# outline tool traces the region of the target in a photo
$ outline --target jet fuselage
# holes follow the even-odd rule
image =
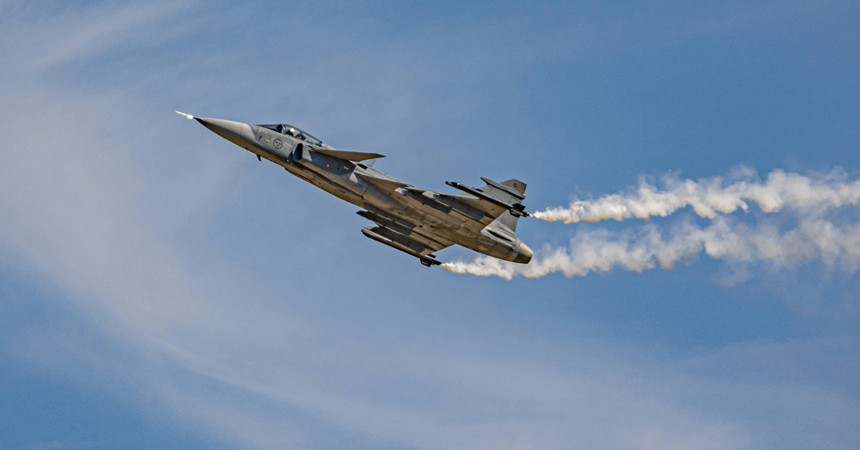
[[[361,161],[383,157],[377,154],[338,151],[298,129],[284,125],[271,126],[253,125],[226,120],[194,117],[196,120],[220,136],[258,156],[279,165],[292,174],[346,201],[364,209],[359,214],[379,224],[377,228],[365,228],[362,232],[367,236],[420,258],[425,265],[438,264],[429,251],[457,244],[475,251],[507,261],[526,263],[531,259],[532,251],[514,235],[517,216],[527,215],[519,204],[513,206],[491,196],[486,201],[469,196],[440,193],[416,188],[374,169]],[[510,188],[493,182],[502,192],[501,197],[515,200],[525,198]],[[489,196],[454,183],[448,184],[483,197]],[[512,215],[498,220],[502,213]],[[524,192],[525,184],[521,186],[513,184]],[[500,208],[511,208],[499,213]]]

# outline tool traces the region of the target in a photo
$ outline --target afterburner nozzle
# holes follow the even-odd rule
[[[525,243],[521,243],[519,251],[514,261],[517,263],[526,264],[530,262],[533,256],[533,252]]]

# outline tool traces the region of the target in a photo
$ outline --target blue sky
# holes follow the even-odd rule
[[[532,211],[631,190],[642,180],[730,178],[743,165],[763,179],[775,169],[815,177],[841,166],[848,181],[860,179],[860,29],[860,6],[846,1],[647,2],[379,3],[302,2],[37,2],[0,1],[0,307],[0,449],[150,448],[385,448],[396,449],[511,448],[725,449],[852,448],[860,445],[860,281],[851,260],[731,261],[699,254],[668,270],[627,271],[622,268],[568,278],[557,272],[539,279],[480,277],[424,268],[412,258],[362,237],[356,209],[233,146],[172,110],[251,123],[292,123],[340,149],[388,154],[374,167],[417,186],[446,191],[445,179],[478,186],[480,176],[528,182],[526,205]],[[577,237],[710,223],[686,207],[667,217],[568,225],[521,219],[517,235],[533,248],[565,247]],[[790,230],[799,221],[789,210],[769,215],[754,207],[727,216],[741,226]],[[829,211],[828,220],[849,228],[860,221],[856,204]],[[473,258],[468,250],[452,248],[438,254],[445,261]]]

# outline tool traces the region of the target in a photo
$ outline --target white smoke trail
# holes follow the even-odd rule
[[[527,265],[516,264],[489,257],[480,257],[470,262],[454,262],[443,264],[442,268],[458,273],[500,277],[509,280],[514,277],[539,278],[558,271],[568,277],[583,276],[590,272],[606,272],[616,267],[638,272],[655,268],[670,269],[680,262],[692,261],[702,252],[713,258],[735,263],[765,261],[776,267],[790,266],[818,258],[831,267],[838,265],[852,273],[860,266],[860,224],[839,226],[830,221],[818,218],[802,218],[795,229],[781,233],[775,225],[767,224],[753,228],[725,217],[718,217],[708,226],[704,228],[685,220],[673,227],[665,239],[656,226],[647,225],[634,232],[612,233],[604,229],[579,233],[571,241],[569,248],[552,249],[547,246]]]
[[[558,207],[536,212],[531,215],[547,222],[561,221],[567,224],[582,222],[596,222],[608,219],[622,220],[632,218],[646,219],[652,216],[668,216],[679,209],[689,206],[701,217],[712,219],[719,213],[728,214],[740,209],[747,211],[749,207],[748,202],[755,203],[763,212],[770,213],[789,208],[802,212],[815,208],[857,205],[860,200],[860,180],[848,181],[846,172],[838,167],[826,174],[806,176],[774,169],[763,183],[753,181],[755,171],[742,166],[735,170],[735,177],[744,179],[727,185],[721,177],[699,180],[680,180],[670,177],[663,179],[666,188],[661,191],[641,178],[638,189],[627,193],[612,194],[595,200],[573,200],[568,208]]]
[[[662,192],[642,179],[636,192],[610,195],[593,201],[574,200],[569,208],[555,208],[532,214],[542,220],[570,223],[669,215],[689,205],[700,217],[711,219],[710,225],[703,227],[685,219],[663,231],[655,225],[647,225],[631,230],[613,233],[606,230],[581,231],[571,240],[569,248],[544,247],[528,265],[515,264],[490,257],[480,257],[470,262],[452,262],[441,265],[449,271],[510,279],[516,276],[539,278],[558,271],[567,277],[583,276],[590,272],[606,272],[616,267],[638,272],[655,268],[670,269],[679,263],[694,260],[703,252],[710,257],[732,263],[766,262],[774,267],[785,267],[816,259],[832,267],[838,266],[851,273],[860,267],[860,227],[856,209],[835,223],[833,209],[855,206],[860,202],[860,180],[849,182],[844,170],[837,168],[826,174],[807,176],[776,170],[770,173],[764,183],[753,181],[754,171],[741,166],[734,177],[746,179],[726,185],[721,177],[697,181],[668,178],[663,181],[666,187]],[[793,216],[795,227],[785,232],[766,220],[754,226],[721,214],[750,209],[747,202],[754,202],[764,213],[791,212],[781,216]]]

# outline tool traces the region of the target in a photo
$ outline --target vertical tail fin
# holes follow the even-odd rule
[[[513,215],[508,211],[506,211],[493,222],[488,226],[498,223],[507,227],[510,231],[515,233],[518,219],[518,217]]]
[[[525,191],[527,186],[527,184],[519,180],[515,179],[511,179],[498,183],[524,196]]]
[[[520,204],[525,198],[526,183],[516,179],[511,179],[501,182],[497,182],[487,178],[482,177],[482,179],[487,185],[478,189],[478,190],[490,196],[509,204]],[[516,231],[518,217],[507,211],[489,225],[498,224],[503,225],[512,232]]]

